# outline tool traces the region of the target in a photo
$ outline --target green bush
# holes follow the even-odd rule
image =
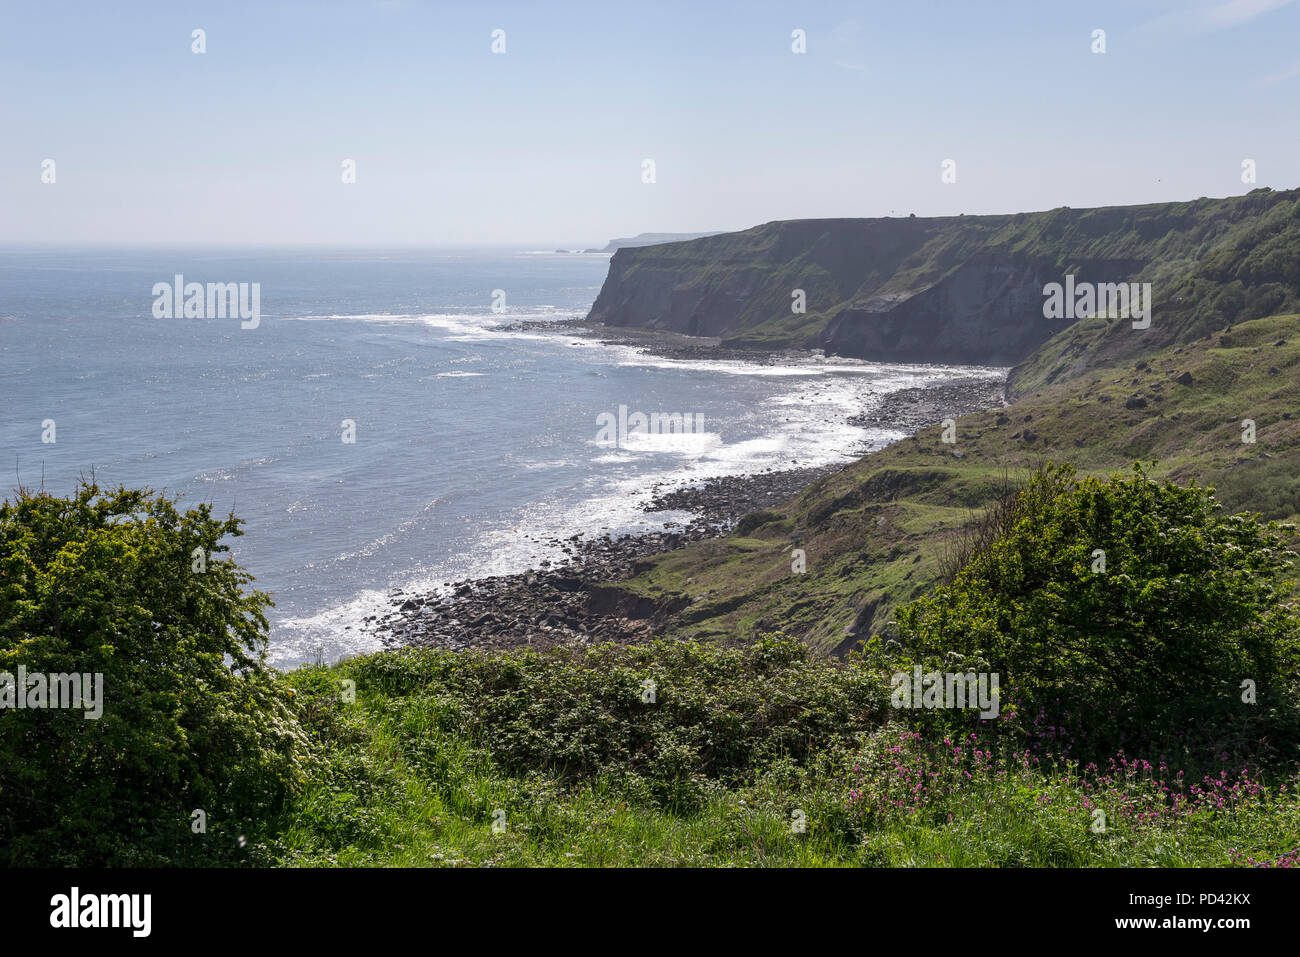
[[[1277,524],[1262,525],[1248,516],[1222,516],[1211,491],[1152,482],[1139,465],[1128,475],[1078,479],[1069,467],[1045,466],[1018,495],[1008,532],[974,554],[951,583],[897,611],[898,646],[873,640],[868,651],[906,669],[914,662],[940,670],[988,670],[1000,674],[1003,706],[1061,711],[1091,708],[1132,718],[1192,713],[1242,717],[1276,727],[1291,726],[1300,642],[1300,619],[1288,601],[1293,553],[1286,551]],[[1254,681],[1259,703],[1242,702],[1242,682]]]
[[[222,539],[241,534],[238,519],[215,520],[205,504],[181,513],[171,500],[147,490],[105,492],[87,483],[67,499],[21,491],[0,507],[0,672],[103,674],[103,717],[88,720],[82,710],[28,709],[0,711],[0,861],[21,865],[147,865],[244,859],[239,840],[262,829],[302,777],[309,745],[280,682],[264,663],[267,595],[243,590],[249,574],[226,557]],[[206,813],[206,833],[193,833],[191,814],[198,809]]]
[[[595,777],[620,782],[628,792],[655,806],[690,812],[702,803],[710,781],[743,781],[782,756],[801,760],[816,749],[843,741],[883,720],[888,707],[888,690],[878,676],[859,668],[841,667],[816,659],[796,640],[772,637],[734,651],[692,642],[659,641],[645,646],[616,646],[503,654],[457,653],[418,649],[372,655],[347,664],[360,689],[387,695],[383,710],[418,713],[419,725],[466,733],[508,774],[545,771],[567,782]],[[432,768],[439,756],[422,752],[422,738],[414,738],[409,758]]]

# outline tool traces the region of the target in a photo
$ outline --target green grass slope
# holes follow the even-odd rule
[[[1008,384],[1011,396],[1078,375],[1087,369],[1133,358],[1174,343],[1188,343],[1234,323],[1296,310],[1295,298],[1300,286],[1300,199],[1290,202],[1291,193],[1254,192],[1245,197],[1256,201],[1253,214],[1208,222],[1202,233],[1203,241],[1197,249],[1181,248],[1137,277],[1152,284],[1154,303],[1150,329],[1134,330],[1131,323],[1115,319],[1082,321],[1054,336],[1014,371]]]
[[[939,423],[820,480],[785,506],[748,516],[730,536],[653,558],[644,572],[619,587],[661,600],[686,598],[690,606],[665,623],[667,635],[736,642],[773,629],[799,637],[821,653],[843,652],[886,624],[893,608],[928,591],[939,578],[945,553],[956,546],[956,534],[1005,487],[1045,460],[1074,463],[1082,474],[1119,470],[1135,461],[1154,462],[1153,476],[1217,485],[1224,505],[1235,511],[1259,511],[1266,518],[1295,519],[1300,510],[1300,316],[1290,315],[1255,320],[1191,343],[1167,346],[1134,363],[1117,363],[1029,393],[1009,407],[960,418],[954,444],[943,443]],[[806,572],[791,571],[795,547],[806,553]],[[1255,423],[1255,443],[1242,442],[1245,419]]]
[[[309,788],[249,846],[261,861],[291,866],[794,866],[1077,867],[1294,866],[1300,846],[1300,783],[1294,773],[1243,766],[1236,742],[1219,737],[1210,757],[1185,755],[1170,767],[1120,755],[1091,766],[1060,759],[1059,748],[1016,747],[992,733],[964,737],[957,748],[942,732],[922,734],[888,713],[888,685],[868,668],[819,660],[793,640],[766,639],[744,649],[661,642],[651,646],[500,653],[455,653],[424,649],[382,653],[288,675],[300,713],[321,755]],[[1105,832],[1091,830],[1098,807],[1108,813]],[[655,700],[646,700],[645,681],[655,681]]]

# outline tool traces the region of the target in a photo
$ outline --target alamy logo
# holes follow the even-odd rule
[[[901,672],[891,675],[891,705],[896,708],[980,708],[980,717],[985,719],[997,717],[999,713],[999,673],[948,673],[932,672],[924,673],[918,664],[911,675]]]
[[[104,700],[103,695],[104,674],[100,673],[57,673],[52,675],[36,672],[28,673],[25,666],[19,665],[17,676],[7,671],[0,672],[0,709],[84,709],[84,719],[98,719],[102,717]]]
[[[596,439],[597,444],[626,448],[628,435],[701,435],[705,433],[703,413],[655,413],[629,412],[627,405],[620,405],[617,414],[604,412],[597,415],[596,420],[598,431]]]
[[[135,938],[148,937],[151,931],[151,894],[81,894],[78,887],[73,886],[69,894],[56,894],[51,899],[50,926],[56,928],[131,928]]]
[[[1048,319],[1078,319],[1096,316],[1109,316],[1125,319],[1133,318],[1133,329],[1147,329],[1151,323],[1152,296],[1151,283],[1076,283],[1074,274],[1067,274],[1065,283],[1048,283],[1043,288],[1043,316]]]
[[[242,329],[256,329],[260,322],[260,283],[186,283],[182,274],[175,274],[173,283],[159,282],[153,285],[152,294],[155,298],[152,311],[153,316],[160,319],[175,318],[240,318]]]

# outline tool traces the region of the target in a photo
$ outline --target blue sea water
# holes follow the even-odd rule
[[[889,392],[971,371],[949,367],[889,365],[813,357],[781,365],[665,360],[557,330],[518,332],[501,328],[523,320],[555,320],[585,315],[605,276],[609,257],[510,250],[96,249],[0,247],[0,472],[6,492],[19,483],[64,495],[92,471],[100,485],[148,486],[235,513],[247,523],[232,552],[273,598],[270,659],[279,666],[377,648],[362,621],[387,607],[390,588],[435,588],[459,579],[517,571],[557,555],[548,538],[648,530],[689,516],[641,511],[654,484],[685,485],[710,477],[844,461],[900,436],[847,423]],[[259,282],[261,323],[246,330],[237,318],[155,318],[153,286],[180,274],[189,282]],[[703,415],[704,434],[678,437],[631,435],[624,448],[598,444],[597,417],[624,404],[631,411]],[[355,422],[355,443],[344,443],[344,420]],[[54,420],[54,443],[42,442],[45,420]],[[496,289],[505,293],[503,309],[492,309]]]

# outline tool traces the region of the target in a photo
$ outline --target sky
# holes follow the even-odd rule
[[[582,248],[637,233],[730,230],[790,218],[973,214],[1182,200],[1300,186],[1300,0],[1130,0],[1088,3],[1057,0],[799,2],[422,2],[411,0],[65,3],[0,1],[0,243],[464,245]],[[1242,182],[1245,160],[1254,161],[1256,183]],[[806,52],[794,53],[796,29],[804,33]],[[194,52],[194,31],[202,29],[205,52]],[[492,52],[497,30],[504,31],[504,52]],[[344,182],[347,160],[355,164],[355,182]]]

